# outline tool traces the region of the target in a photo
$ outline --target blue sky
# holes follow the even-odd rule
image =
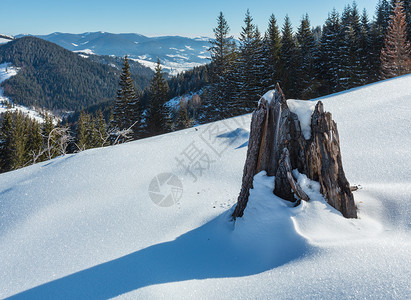
[[[346,4],[353,3],[348,0],[337,0],[333,1],[319,0],[306,1],[302,0],[247,0],[238,0],[234,1],[216,0],[191,1],[179,0],[136,1],[76,0],[63,1],[49,0],[1,0],[0,27],[0,33],[15,35],[20,33],[41,34],[48,34],[56,31],[61,32],[79,33],[91,31],[103,31],[117,33],[131,32],[151,36],[169,35],[196,36],[213,36],[212,30],[216,25],[216,18],[221,10],[224,14],[231,29],[231,34],[238,36],[242,26],[245,12],[248,8],[260,30],[265,32],[269,17],[274,12],[280,27],[286,14],[290,16],[294,29],[298,26],[303,14],[308,13],[312,25],[322,25],[327,17],[329,11],[335,8],[341,13]],[[379,0],[356,0],[359,10],[366,8],[370,17],[374,15],[376,5]]]

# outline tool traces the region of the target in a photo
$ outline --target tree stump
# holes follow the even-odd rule
[[[293,201],[309,201],[309,197],[304,192],[293,176],[292,170],[296,169],[312,180],[320,182],[321,192],[327,200],[329,204],[338,210],[347,218],[356,218],[357,216],[353,195],[344,173],[342,164],[337,126],[329,112],[324,112],[322,101],[318,101],[311,119],[311,137],[308,141],[303,136],[298,116],[290,111],[283,93],[277,83],[276,89],[272,91],[272,95],[261,98],[257,108],[252,115],[250,134],[247,155],[243,173],[242,186],[235,209],[232,215],[234,219],[242,217],[248,201],[249,192],[252,187],[254,175],[265,169],[268,176],[275,176],[275,185],[274,194],[286,200]]]

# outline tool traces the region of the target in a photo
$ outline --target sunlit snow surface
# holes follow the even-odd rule
[[[273,178],[261,173],[255,176],[254,185],[244,217],[234,223],[230,221],[230,214],[241,186],[242,171],[246,154],[250,115],[104,149],[95,149],[59,158],[0,176],[0,297],[56,299],[106,298],[119,296],[124,298],[211,299],[342,299],[411,299],[410,281],[411,275],[411,120],[411,76],[405,76],[321,99],[326,110],[332,112],[339,130],[344,168],[349,182],[361,186],[354,194],[360,219],[345,219],[327,204],[318,191],[318,185],[295,171],[295,176],[312,200],[295,208],[272,194]],[[182,181],[183,193],[177,204],[170,207],[156,206],[149,197],[150,181],[161,173],[173,173]],[[202,168],[183,169],[191,163],[198,163]]]

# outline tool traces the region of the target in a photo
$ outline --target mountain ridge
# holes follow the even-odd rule
[[[209,63],[209,54],[208,50],[210,46],[209,42],[210,38],[204,37],[198,37],[192,38],[180,36],[167,36],[149,37],[135,33],[112,33],[99,31],[97,32],[86,32],[77,34],[69,33],[56,32],[46,35],[34,35],[37,37],[54,43],[70,51],[100,55],[113,55],[123,57],[127,55],[131,58],[136,59],[144,65],[153,68],[153,64],[159,58],[165,70],[172,75],[182,72],[197,66]],[[25,35],[16,35],[17,39]]]
[[[0,46],[0,63],[10,63],[15,67],[20,68],[19,72],[14,76],[4,81],[1,85],[4,91],[4,95],[11,98],[13,102],[27,106],[43,107],[55,110],[77,110],[115,98],[122,65],[122,61],[108,61],[109,58],[100,57],[93,59],[86,59],[54,43],[31,36],[16,39]],[[142,76],[134,74],[133,80],[140,89],[144,89],[149,83],[152,72],[141,67]],[[138,70],[137,63],[132,62],[135,66]],[[105,64],[102,60],[106,60]]]

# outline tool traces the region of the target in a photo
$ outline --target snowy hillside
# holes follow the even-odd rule
[[[13,107],[10,106],[10,102],[11,102],[9,98],[3,95],[3,90],[0,86],[0,114],[9,111],[15,111],[17,110],[23,112],[23,114],[27,115],[39,122],[43,122],[44,120],[43,116],[39,112],[33,108],[29,108],[21,105],[13,105]],[[0,65],[0,84],[11,77],[16,75],[19,70],[11,65],[10,63],[4,63]],[[56,125],[58,120],[53,114],[49,113],[53,118]]]
[[[4,44],[9,42],[13,40],[15,38],[13,37],[8,35],[0,34],[0,44]]]
[[[261,173],[255,176],[254,185],[244,217],[232,223],[229,217],[239,191],[247,146],[250,114],[169,134],[102,149],[93,149],[0,175],[0,298],[83,299],[99,299],[120,296],[127,299],[165,298],[170,299],[346,299],[411,299],[411,256],[411,120],[411,75],[322,98],[326,110],[331,111],[339,129],[343,162],[348,181],[362,187],[354,193],[360,219],[346,219],[328,205],[318,192],[318,184],[297,173],[300,183],[313,200],[295,208],[272,194],[274,180]]]

